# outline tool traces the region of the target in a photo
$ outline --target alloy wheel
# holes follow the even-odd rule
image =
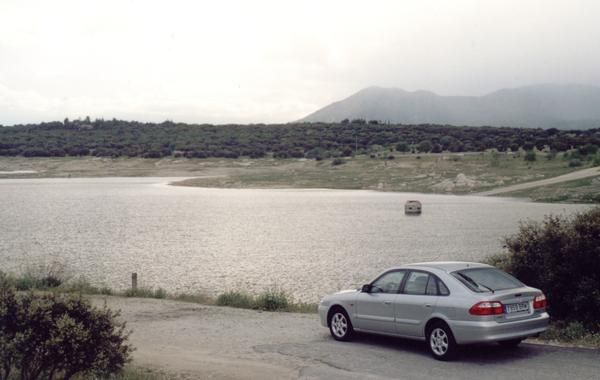
[[[348,331],[348,322],[345,315],[337,311],[333,316],[331,320],[331,329],[334,335],[339,338],[344,338]]]
[[[447,334],[443,329],[438,327],[433,330],[430,335],[430,342],[431,348],[435,355],[441,356],[445,355],[449,348],[450,343],[449,342],[449,338]]]

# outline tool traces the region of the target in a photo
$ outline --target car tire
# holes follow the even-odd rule
[[[331,312],[329,318],[329,324],[330,332],[332,336],[335,340],[342,341],[349,341],[352,337],[354,333],[353,327],[349,317],[347,313],[342,309],[338,307]]]
[[[444,322],[436,322],[428,329],[427,338],[427,346],[433,357],[437,360],[445,361],[450,360],[456,357],[458,350],[458,346],[450,328]]]
[[[499,341],[498,343],[503,347],[512,348],[516,348],[522,341],[522,339],[510,339],[512,340]]]

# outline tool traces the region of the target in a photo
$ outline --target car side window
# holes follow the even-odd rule
[[[406,294],[419,295],[426,295],[427,285],[429,281],[429,274],[422,272],[411,272],[404,286],[404,292],[402,292]]]
[[[437,281],[439,291],[439,295],[445,296],[450,294],[449,290],[446,286],[440,279],[436,279]]]
[[[371,293],[397,293],[404,278],[406,271],[393,271],[384,274],[372,283]]]
[[[435,277],[431,275],[429,275],[429,276],[426,289],[426,295],[438,295],[438,288]]]

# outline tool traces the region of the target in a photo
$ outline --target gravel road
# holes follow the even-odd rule
[[[93,302],[98,305],[105,303],[112,309],[121,309],[123,317],[133,331],[131,341],[137,349],[134,353],[134,363],[141,366],[159,369],[190,379],[443,379],[600,379],[600,350],[565,348],[533,344],[522,344],[518,349],[506,349],[494,344],[466,347],[459,360],[445,363],[433,360],[422,343],[393,338],[362,335],[348,343],[337,342],[330,338],[328,330],[319,326],[317,314],[272,313],[201,305],[165,300],[106,297],[92,297]]]
[[[541,180],[528,182],[494,189],[488,191],[470,194],[471,195],[485,196],[494,195],[533,188],[550,185],[558,183],[591,177],[600,176],[600,167],[594,167],[592,168],[584,169],[559,176]]]

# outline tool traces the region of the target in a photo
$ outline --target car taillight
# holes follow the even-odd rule
[[[503,304],[497,301],[483,301],[485,302],[480,302],[472,306],[469,311],[472,315],[484,316],[489,315],[499,315],[504,313]]]
[[[533,305],[534,309],[539,309],[547,307],[547,304],[548,306],[547,300],[544,294],[543,294],[536,296],[534,299]]]

